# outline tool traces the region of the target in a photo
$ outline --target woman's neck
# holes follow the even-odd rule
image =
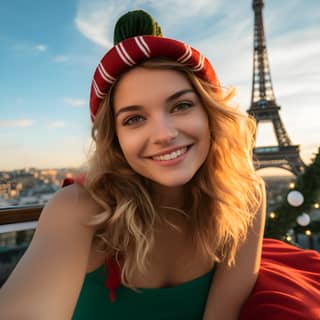
[[[157,214],[165,220],[170,223],[177,226],[181,227],[185,229],[188,219],[188,214],[190,206],[190,196],[188,196],[188,189],[186,185],[177,187],[168,187],[156,184],[153,184],[152,189],[152,197]],[[163,222],[163,219],[158,220]]]
[[[152,186],[151,195],[153,200],[156,207],[160,208],[169,207],[178,209],[182,209],[185,207],[185,203],[188,198],[187,193],[188,193],[188,189],[186,185],[182,186],[174,187],[169,187],[153,183]]]

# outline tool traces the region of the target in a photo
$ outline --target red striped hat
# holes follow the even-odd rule
[[[91,119],[94,121],[101,102],[107,94],[112,85],[125,71],[138,65],[144,61],[151,58],[160,57],[168,58],[178,62],[186,66],[191,70],[199,77],[211,83],[213,87],[219,91],[221,87],[215,72],[208,59],[197,50],[182,42],[172,39],[160,36],[148,35],[140,35],[125,39],[119,42],[106,53],[100,62],[95,71],[91,85],[90,102]]]

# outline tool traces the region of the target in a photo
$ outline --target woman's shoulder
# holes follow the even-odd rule
[[[54,195],[50,200],[50,201],[55,200],[59,201],[70,200],[74,200],[86,202],[91,202],[93,205],[95,202],[89,192],[82,184],[77,183],[73,183],[71,184],[66,186],[62,188],[54,194]]]
[[[58,191],[48,202],[43,211],[55,211],[55,214],[60,211],[62,215],[63,214],[65,219],[71,218],[74,214],[74,218],[85,219],[85,220],[100,212],[105,211],[93,198],[85,187],[79,184],[75,183],[62,188]]]

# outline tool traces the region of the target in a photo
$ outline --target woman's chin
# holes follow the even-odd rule
[[[183,187],[185,186],[191,181],[192,177],[184,177],[186,178],[176,179],[151,179],[151,181],[154,186],[155,187],[173,189]]]

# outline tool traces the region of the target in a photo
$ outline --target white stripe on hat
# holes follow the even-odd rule
[[[142,40],[138,38],[140,37],[134,37],[134,39],[136,43],[140,50],[144,53],[146,57],[150,58],[150,56],[145,47],[144,48],[144,44],[140,42]]]
[[[112,84],[116,79],[109,74],[104,68],[101,62],[98,66],[98,71],[99,69],[100,74],[104,80]]]
[[[99,99],[103,99],[105,97],[100,96],[98,92],[97,93],[97,89],[95,85],[93,84],[92,83],[92,87],[97,98],[98,96]]]
[[[132,65],[135,65],[136,63],[130,56],[126,50],[122,42],[120,42],[119,45],[121,50],[125,56]]]
[[[181,63],[185,63],[192,55],[192,51],[190,46],[189,45],[185,45],[186,49],[186,50],[183,55],[179,58],[176,60]]]
[[[144,46],[148,53],[151,55],[151,50],[143,37],[144,36],[140,36],[138,37],[141,42]]]
[[[117,44],[115,47],[118,54],[124,63],[130,66],[133,66],[133,64],[129,62],[126,58],[122,53],[121,50]]]
[[[100,65],[98,65],[97,71],[98,69],[99,73],[104,80],[111,84],[115,81],[111,80],[107,77],[106,76],[103,72],[101,68],[100,69]]]
[[[100,90],[95,80],[93,79],[92,85],[96,94],[97,97],[101,99],[103,99],[104,98],[106,94],[105,94],[101,91]]]
[[[199,57],[199,63],[191,70],[196,71],[200,71],[204,66],[204,62],[205,58],[201,53]]]

